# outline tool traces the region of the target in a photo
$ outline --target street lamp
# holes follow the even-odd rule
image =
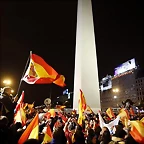
[[[7,79],[8,80],[5,80],[2,82],[6,85],[11,85],[12,81],[11,83],[11,80]]]
[[[118,96],[114,96],[114,99],[118,98],[116,97]]]
[[[120,89],[117,88],[113,89],[114,94],[115,93],[118,93],[120,91],[118,90]]]

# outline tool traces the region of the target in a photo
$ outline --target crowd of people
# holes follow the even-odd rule
[[[49,115],[41,109],[35,109],[34,106],[32,111],[26,114],[26,122],[24,125],[20,122],[14,122],[14,118],[15,114],[14,111],[16,107],[17,103],[18,97],[11,97],[10,93],[11,89],[7,87],[1,92],[0,99],[0,144],[42,144],[80,144],[144,144],[144,130],[143,133],[143,138],[138,141],[131,133],[131,125],[129,124],[126,126],[121,119],[116,125],[111,126],[111,129],[106,125],[115,120],[114,116],[111,118],[104,112],[98,112],[97,114],[93,112],[88,113],[84,113],[82,124],[78,124],[78,119],[79,115],[74,110],[70,113],[66,113],[62,110],[59,110],[59,112],[54,111],[54,115]],[[23,134],[35,118],[38,113],[39,117],[39,132],[37,138],[26,139],[25,142],[20,143],[19,141]],[[135,115],[131,115],[129,120],[139,120],[143,119],[144,115],[141,113],[135,113]],[[44,141],[45,134],[48,127],[50,128],[49,133],[49,137],[48,142]],[[105,125],[102,127],[101,125],[102,121]],[[114,115],[118,115],[118,111],[117,114]],[[103,121],[100,120],[103,119]],[[144,122],[143,125],[144,128]]]

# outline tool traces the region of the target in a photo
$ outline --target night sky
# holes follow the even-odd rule
[[[43,100],[50,96],[50,88],[51,90],[51,94],[53,98],[62,94],[62,91],[66,88],[73,92],[74,72],[75,44],[76,44],[76,30],[77,8],[77,0],[65,1],[51,0],[43,2],[44,1],[14,2],[0,2],[1,23],[1,27],[0,31],[1,35],[0,56],[0,75],[1,87],[3,86],[2,82],[4,78],[9,78],[13,80],[12,88],[17,91],[19,82],[23,73],[30,51],[40,56],[59,73],[65,75],[67,87],[63,88],[53,85],[29,85],[24,82],[21,83],[20,94],[23,89],[25,91],[26,101],[31,102],[36,101],[37,104],[43,104]],[[132,3],[127,4],[122,2],[120,3],[106,3],[93,0],[93,9],[96,43],[98,64],[99,76],[100,79],[108,74],[114,74],[114,68],[126,61],[135,57],[141,67],[144,66],[142,49],[143,51],[143,24],[143,8],[141,3]]]

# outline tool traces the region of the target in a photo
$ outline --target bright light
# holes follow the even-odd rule
[[[14,90],[11,90],[11,93],[14,93]]]
[[[118,98],[116,97],[118,96],[114,96],[114,99]]]
[[[112,90],[114,91],[112,92],[118,93],[119,91],[119,89],[117,88]]]
[[[113,92],[115,92],[115,89],[113,89]]]
[[[3,83],[7,85],[10,85],[11,84],[11,80],[4,80]]]

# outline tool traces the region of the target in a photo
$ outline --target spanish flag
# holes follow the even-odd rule
[[[132,125],[130,133],[131,135],[135,140],[136,141],[141,144],[144,144],[144,124],[140,121],[131,121],[131,127]]]
[[[62,75],[60,75],[49,65],[39,56],[35,54],[30,54],[30,61],[29,66],[23,78],[21,79],[24,81],[29,84],[49,84],[53,83],[59,86],[64,87],[65,85],[64,80],[65,82],[65,77]]]
[[[83,116],[83,112],[86,110],[86,106],[87,106],[85,98],[83,93],[81,89],[80,91],[80,95],[79,102],[79,108],[78,109],[79,113],[78,124],[81,125],[82,125]]]
[[[123,124],[124,125],[126,126],[124,127],[128,127],[128,121],[130,118],[129,113],[127,109],[122,108],[120,111],[119,115],[121,120]]]
[[[42,144],[46,144],[51,142],[52,141],[53,135],[49,125],[47,125],[47,126],[44,138]]]
[[[115,116],[111,108],[108,108],[106,111],[106,113],[109,117],[110,118],[115,118]]]
[[[79,103],[81,106],[82,111],[84,112],[85,111],[87,106],[84,94],[80,88],[80,96]]]
[[[26,123],[26,114],[22,106],[22,104],[20,104],[18,108],[17,106],[17,111],[14,117],[14,123],[20,122],[22,125],[23,127]]]
[[[93,112],[91,108],[89,108],[91,107],[87,105],[86,110],[88,113],[92,114]]]
[[[18,142],[18,144],[22,144],[28,139],[38,139],[39,129],[39,121],[38,114],[36,114],[36,115],[26,129],[21,136]]]
[[[22,93],[18,101],[17,102],[16,109],[15,107],[15,112],[16,114],[20,106],[23,102],[24,98],[24,91],[22,91]]]

